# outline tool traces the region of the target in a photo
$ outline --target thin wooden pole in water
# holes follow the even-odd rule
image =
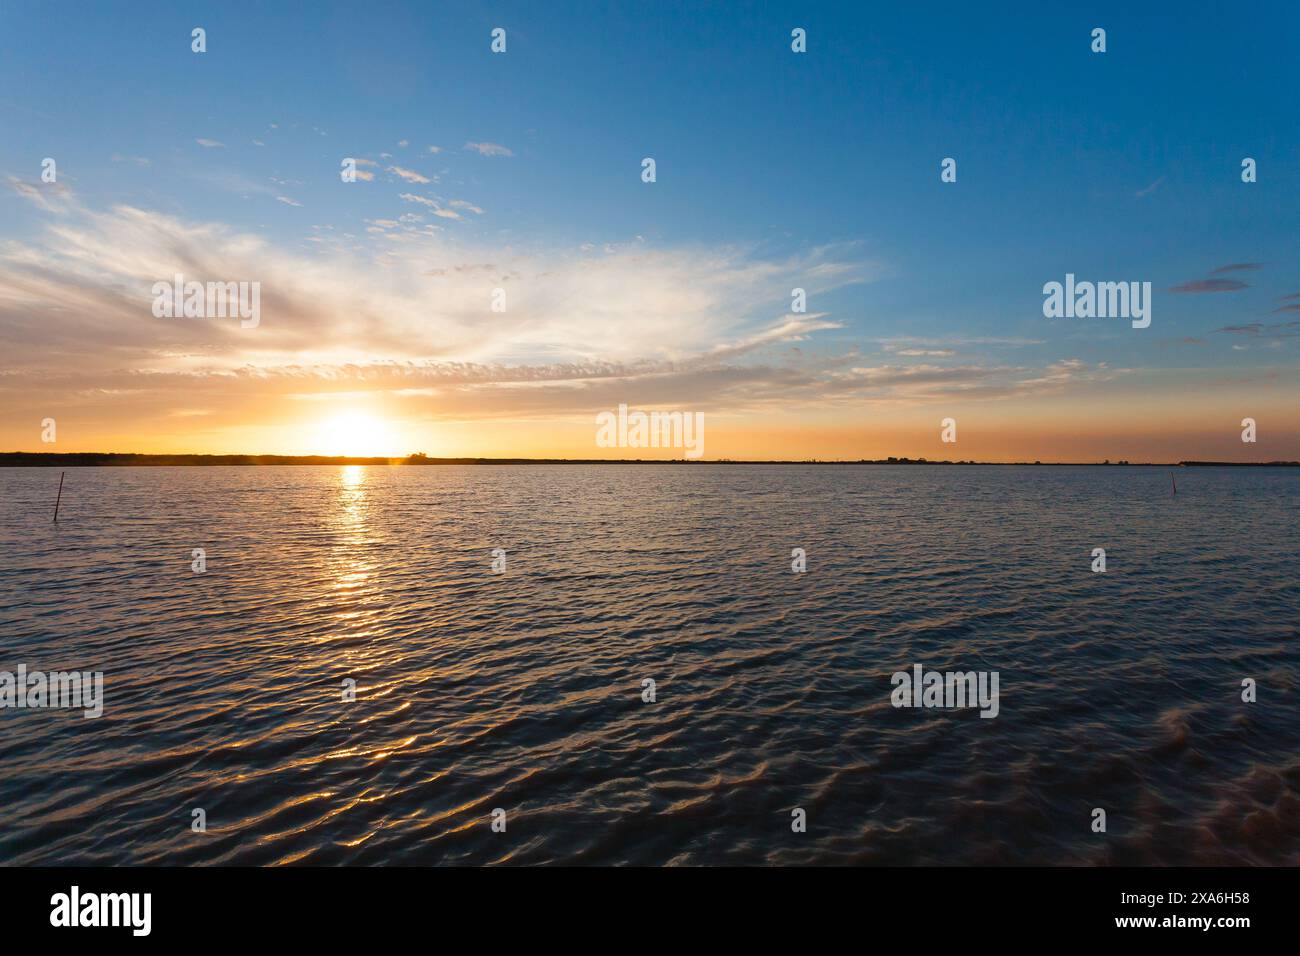
[[[1177,491],[1176,484],[1173,473],[1169,476],[1171,477],[1171,482],[1173,489],[1172,495],[1176,495]]]
[[[61,472],[60,484],[57,497],[56,498],[56,508],[54,514],[54,522],[57,523],[57,519],[59,507],[61,500],[61,494],[65,473],[66,472]]]

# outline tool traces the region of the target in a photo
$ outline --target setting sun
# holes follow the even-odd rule
[[[312,443],[316,453],[335,456],[368,457],[396,457],[407,453],[397,447],[397,439],[389,425],[381,418],[361,412],[351,411],[327,419],[317,427]]]

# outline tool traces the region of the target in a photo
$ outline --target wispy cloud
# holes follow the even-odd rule
[[[433,180],[415,171],[395,165],[388,167],[388,171],[393,173],[408,182],[419,184],[430,184]]]
[[[1231,325],[1212,330],[1216,333],[1256,336],[1263,334],[1287,338],[1295,336],[1300,328],[1300,320],[1290,321],[1291,322],[1267,324],[1256,322],[1243,325]]]
[[[513,151],[503,145],[487,142],[466,142],[464,149],[466,150],[476,152],[484,156],[493,156],[510,157],[514,155]]]
[[[279,191],[259,180],[253,180],[233,170],[227,169],[208,170],[204,169],[193,174],[194,179],[212,187],[246,198],[254,196],[265,196],[274,198]]]
[[[639,243],[582,251],[480,249],[428,235],[402,249],[383,248],[362,256],[354,243],[333,237],[317,257],[295,255],[256,236],[127,206],[101,211],[71,206],[70,219],[51,223],[46,234],[0,246],[0,302],[17,324],[7,332],[16,346],[39,349],[57,326],[66,346],[93,361],[106,341],[115,349],[156,348],[161,340],[206,341],[207,354],[244,364],[250,347],[265,358],[284,362],[346,353],[354,358],[384,356],[402,360],[452,354],[462,359],[497,354],[616,358],[681,356],[747,340],[757,326],[770,330],[770,306],[785,301],[794,281],[818,271],[822,289],[873,276],[872,266],[851,260],[852,246],[826,247],[781,262],[761,259],[744,247],[653,249]],[[148,288],[178,272],[208,281],[260,280],[263,316],[256,339],[210,323],[161,323],[150,315]],[[490,312],[491,289],[506,286],[510,306],[504,314]],[[48,327],[43,321],[55,313],[68,320]],[[806,334],[807,328],[791,326],[788,335]]]
[[[446,208],[440,201],[411,193],[403,193],[398,197],[405,201],[420,204],[429,208],[434,216],[455,221],[463,221],[463,217],[452,209]],[[457,205],[455,200],[449,205]],[[480,214],[483,210],[477,210]]]
[[[387,394],[415,419],[580,417],[624,401],[725,411],[1024,398],[1112,378],[1123,372],[1072,358],[1041,365],[864,362],[852,346],[801,350],[792,345],[844,330],[831,313],[782,314],[795,284],[815,295],[880,275],[853,244],[824,246],[773,260],[742,244],[660,248],[641,242],[566,249],[528,249],[449,242],[436,232],[409,233],[404,243],[379,242],[373,251],[331,234],[313,257],[281,248],[262,237],[127,206],[98,211],[74,207],[34,241],[0,244],[0,342],[10,370],[0,387],[4,399],[38,404],[86,387],[102,390],[95,407],[110,403],[146,421],[182,408],[216,409],[203,418],[222,428],[233,408],[261,409],[268,398],[358,392]],[[200,280],[261,282],[262,321],[254,331],[234,322],[156,319],[150,309],[150,287],[178,272]],[[898,344],[898,358],[950,358],[954,349],[922,343]],[[403,226],[418,229],[418,215],[368,221],[386,237]],[[506,311],[490,311],[493,289],[505,289]]]
[[[72,196],[70,188],[65,183],[31,183],[9,176],[8,182],[12,190],[24,199],[47,212],[64,213],[69,209]]]
[[[405,201],[422,204],[430,207],[437,208],[438,204],[435,200],[408,192],[399,194],[399,198]]]
[[[206,148],[225,148],[225,144],[212,139],[200,138],[194,140],[197,144]]]
[[[1019,348],[1046,345],[1045,339],[1021,337],[956,336],[939,339],[907,336],[876,339],[887,352],[910,347],[922,348],[949,349],[970,347]]]
[[[1161,186],[1164,181],[1164,177],[1160,177],[1146,187],[1134,193],[1135,199],[1141,199],[1154,192]]]
[[[1171,293],[1186,293],[1195,294],[1237,291],[1250,287],[1245,283],[1238,280],[1222,279],[1204,279],[1188,282],[1169,289]]]
[[[1227,273],[1258,270],[1262,267],[1260,263],[1244,262],[1224,265],[1213,269],[1209,274],[1210,278],[1190,281],[1168,289],[1170,293],[1199,294],[1239,291],[1250,287],[1245,282],[1235,279],[1211,278]]]
[[[914,347],[908,347],[892,344],[885,346],[886,351],[902,356],[911,357],[950,357],[956,354],[954,349],[941,349]]]

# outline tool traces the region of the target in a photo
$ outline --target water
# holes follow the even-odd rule
[[[0,670],[103,670],[106,700],[101,719],[61,710],[0,710],[0,862],[11,864],[215,864],[1300,863],[1299,470],[1181,469],[1175,498],[1164,468],[680,466],[109,468],[68,470],[58,525],[51,524],[57,469],[0,469]],[[913,666],[1000,672],[1000,714],[892,708],[890,674]],[[808,573],[790,573],[791,548],[807,549]],[[492,548],[507,549],[506,574],[491,574]],[[1258,681],[1258,703],[1241,702],[1241,679]],[[1092,548],[1107,549],[1107,573],[1091,573]],[[191,549],[206,548],[207,573],[191,572]],[[792,808],[807,811],[808,832],[791,832]],[[1094,807],[1107,810],[1107,833],[1091,832]],[[505,834],[489,827],[494,808],[508,812]],[[193,809],[206,811],[207,833],[191,832]],[[645,677],[657,681],[655,703],[641,701]],[[357,701],[341,701],[346,677],[357,680]]]

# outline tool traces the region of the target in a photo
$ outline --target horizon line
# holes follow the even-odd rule
[[[395,466],[402,465],[515,465],[520,464],[569,465],[708,465],[900,465],[1070,467],[1300,467],[1300,461],[1277,460],[1240,462],[1234,461],[1186,460],[1175,462],[1132,462],[1127,459],[1095,461],[984,461],[891,457],[880,459],[790,459],[584,458],[460,457],[436,458],[420,453],[399,457],[376,456],[285,455],[93,452],[16,452],[0,452],[0,467],[51,467],[61,464],[73,467],[172,466],[284,466],[337,465]]]

